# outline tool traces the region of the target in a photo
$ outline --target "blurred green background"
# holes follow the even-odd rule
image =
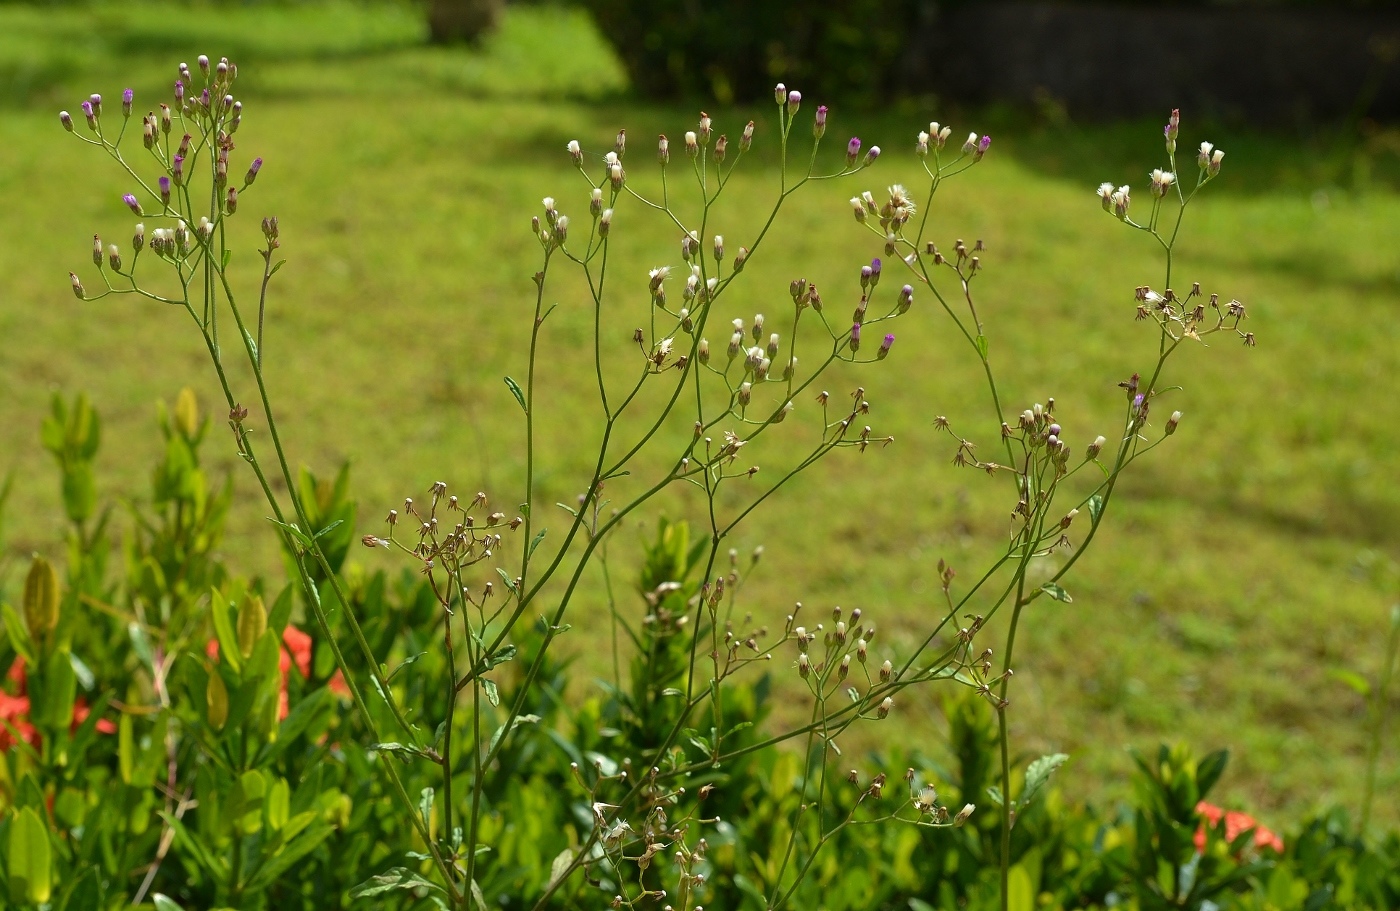
[[[37,429],[53,392],[86,390],[106,420],[100,486],[112,501],[144,496],[159,447],[154,404],[191,384],[207,407],[218,400],[201,342],[181,313],[114,297],[91,305],[73,300],[66,271],[87,274],[92,233],[127,244],[133,220],[119,200],[129,187],[115,168],[61,130],[56,115],[96,90],[112,101],[130,84],[140,113],[166,98],[179,60],[226,55],[238,63],[245,114],[234,161],[267,160],[257,185],[240,204],[244,296],[254,293],[258,217],[279,215],[287,264],[274,283],[264,354],[293,458],[324,472],[350,461],[363,533],[378,532],[383,512],[439,479],[513,503],[520,485],[523,429],[502,375],[521,372],[538,247],[528,227],[545,194],[581,217],[588,195],[563,149],[570,138],[601,153],[623,126],[631,138],[630,178],[643,190],[657,186],[648,137],[691,129],[703,104],[731,136],[753,117],[759,138],[715,222],[733,248],[753,236],[777,186],[771,107],[721,109],[712,98],[664,104],[635,100],[619,60],[585,11],[561,5],[513,5],[479,46],[430,45],[423,11],[409,6],[333,4],[219,6],[135,4],[0,7],[0,473],[15,471],[1,582],[12,595],[23,559],[33,550],[59,554],[63,512]],[[1399,214],[1396,131],[1372,123],[1270,132],[1198,120],[1183,111],[1183,148],[1208,139],[1227,151],[1223,176],[1191,212],[1178,260],[1181,279],[1246,303],[1260,347],[1246,351],[1227,339],[1183,352],[1172,368],[1182,429],[1121,486],[1118,512],[1068,583],[1074,604],[1035,603],[1018,648],[1012,728],[1026,752],[1064,750],[1076,757],[1061,782],[1071,794],[1110,800],[1126,786],[1126,745],[1178,740],[1234,752],[1223,793],[1279,826],[1289,812],[1342,800],[1355,808],[1360,792],[1364,705],[1337,672],[1377,673],[1400,541]],[[1089,125],[1055,105],[974,107],[922,92],[877,104],[832,104],[830,163],[849,134],[887,149],[874,170],[799,193],[768,247],[721,305],[721,318],[785,312],[787,281],[803,274],[844,308],[857,268],[881,250],[849,217],[848,196],[915,179],[914,136],[931,118],[996,137],[988,160],[940,193],[931,224],[939,244],[982,237],[989,248],[979,296],[1004,394],[1017,409],[1053,396],[1073,447],[1117,430],[1120,379],[1151,364],[1155,335],[1133,318],[1132,288],[1161,282],[1162,265],[1148,241],[1102,213],[1092,190],[1102,180],[1139,185],[1162,160],[1161,119]],[[832,377],[832,392],[864,384],[877,433],[896,436],[893,447],[831,457],[749,526],[735,546],[766,550],[745,597],[756,616],[778,623],[796,599],[813,608],[860,607],[880,625],[883,648],[903,649],[940,614],[935,565],[941,557],[972,579],[1002,541],[1011,502],[1003,485],[951,464],[953,449],[930,425],[942,413],[966,436],[992,442],[979,371],[925,298],[879,369]],[[541,502],[570,501],[586,482],[591,462],[589,312],[573,277],[551,287],[560,306],[547,329]],[[634,205],[616,219],[613,363],[626,363],[630,327],[645,319],[647,268],[679,261],[675,231]],[[241,491],[225,557],[236,573],[281,573],[260,499],[226,444],[220,461]],[[604,666],[601,578],[595,578],[565,643],[590,668]],[[937,714],[931,700],[899,711],[900,735],[936,744]],[[1395,723],[1383,748],[1379,793],[1400,790]],[[684,519],[698,502],[679,494],[652,510]],[[810,442],[816,408],[802,401],[793,438]],[[626,564],[646,531],[628,529],[612,550]],[[1400,823],[1400,806],[1381,801],[1381,822]],[[393,558],[364,551],[370,568]]]

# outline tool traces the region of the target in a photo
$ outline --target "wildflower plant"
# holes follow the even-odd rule
[[[1167,130],[1167,170],[1153,171],[1149,214],[1136,221],[1127,188],[1100,187],[1105,209],[1159,242],[1167,261],[1161,290],[1137,289],[1137,317],[1157,326],[1157,357],[1126,381],[1121,427],[1074,450],[1049,398],[1015,411],[998,383],[975,292],[986,252],[982,242],[936,245],[930,215],[938,189],[989,154],[990,136],[950,145],[951,127],[932,122],[914,143],[922,182],[851,196],[851,213],[875,235],[871,253],[853,257],[849,295],[792,275],[781,313],[738,314],[726,294],[770,245],[770,232],[794,192],[868,174],[882,152],[851,137],[835,156],[823,156],[828,108],[804,117],[801,93],[776,86],[777,135],[762,138],[751,121],[730,136],[705,113],[674,148],[665,135],[643,153],[623,130],[601,155],[569,142],[579,188],[544,200],[529,227],[539,242],[529,340],[519,379],[505,378],[524,425],[524,487],[505,498],[436,481],[360,541],[400,555],[432,591],[431,646],[446,672],[420,675],[407,654],[393,670],[378,632],[363,626],[342,567],[350,513],[294,475],[264,373],[264,323],[282,230],[275,215],[264,218],[257,301],[235,294],[227,223],[252,203],[263,160],[234,156],[244,107],[233,95],[238,67],[200,56],[196,70],[181,64],[171,99],[135,122],[131,90],[111,114],[95,94],[62,126],[112,159],[133,182],[121,201],[138,219],[128,249],[93,238],[94,281],[71,274],[72,291],[85,302],[123,294],[183,309],[203,340],[224,395],[231,441],[260,486],[292,565],[302,602],[343,681],[373,762],[418,850],[356,890],[364,898],[405,889],[449,909],[481,904],[510,785],[557,668],[557,645],[618,528],[672,491],[692,491],[702,505],[688,524],[663,525],[641,584],[647,614],[636,624],[613,608],[636,667],[629,684],[614,674],[615,719],[571,765],[572,786],[589,824],[527,895],[538,909],[560,899],[596,907],[598,889],[612,906],[700,909],[705,902],[709,844],[722,823],[706,806],[726,770],[750,755],[793,743],[801,753],[799,784],[782,850],[752,886],[767,908],[790,907],[828,844],[848,829],[883,822],[952,829],[970,822],[978,795],[949,808],[926,773],[853,773],[838,744],[850,729],[897,713],[911,686],[965,686],[996,709],[1000,727],[1000,785],[987,791],[1001,815],[1001,895],[1006,904],[1011,828],[1065,757],[1034,761],[1014,796],[1007,725],[1015,637],[1025,608],[1040,597],[1069,602],[1063,579],[1092,543],[1124,471],[1178,429],[1179,411],[1162,421],[1165,365],[1183,343],[1226,331],[1252,344],[1242,304],[1173,289],[1173,250],[1188,204],[1220,171],[1220,152],[1202,145],[1196,186],[1187,194],[1176,179],[1176,112]],[[953,437],[954,462],[1010,481],[1012,522],[1003,553],[967,586],[940,560],[941,617],[904,656],[887,651],[868,611],[835,609],[753,617],[740,606],[741,568],[728,543],[745,521],[815,463],[893,443],[871,426],[865,386],[829,392],[822,383],[835,367],[895,369],[896,322],[942,311],[984,372],[989,418],[965,439],[942,417],[936,424]],[[258,761],[277,746],[290,660],[309,678],[309,645],[285,639],[291,596],[269,609],[253,592],[215,598],[209,609],[217,643],[205,667],[203,718],[215,740],[237,726],[238,751],[209,750],[230,768],[245,804],[266,789]],[[590,472],[554,527],[539,482],[552,457],[538,444],[551,303],[559,272],[580,276],[591,312],[598,422]],[[782,163],[758,231],[741,239],[716,207],[756,141],[775,143]],[[728,692],[742,676],[777,664],[808,697],[808,722],[761,732]],[[614,233],[648,218],[667,246],[647,275],[619,275],[608,266]],[[210,862],[222,901],[237,905],[269,867],[248,839],[235,839],[227,862]],[[1031,582],[1035,560],[1068,553],[1048,582]],[[177,409],[172,438],[191,444],[203,431]],[[986,621],[1009,611],[1006,641],[987,647]],[[628,170],[656,168],[660,194],[639,191]],[[790,428],[804,421],[816,432],[811,447],[793,454]],[[640,301],[620,325],[604,305],[613,298]],[[241,386],[231,359],[245,360],[252,385]],[[606,341],[631,339],[620,365]],[[436,782],[413,794],[404,780]],[[165,826],[184,831],[173,811]]]

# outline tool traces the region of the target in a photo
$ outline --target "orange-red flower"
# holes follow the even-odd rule
[[[1257,848],[1270,848],[1279,853],[1284,852],[1284,842],[1276,833],[1258,823],[1251,815],[1238,811],[1228,811],[1202,800],[1196,805],[1195,811],[1203,817],[1203,822],[1195,833],[1194,842],[1197,851],[1203,853],[1207,842],[1207,823],[1211,829],[1218,827],[1223,817],[1225,828],[1225,835],[1227,842],[1233,842],[1239,835],[1250,830],[1254,832],[1253,844]]]
[[[9,750],[15,743],[14,733],[31,746],[38,747],[42,737],[28,718],[32,705],[27,694],[27,674],[24,658],[17,657],[6,673],[6,678],[15,683],[18,691],[18,695],[11,695],[0,689],[0,727],[0,752]],[[89,716],[91,711],[84,698],[79,697],[75,700],[70,727],[74,732]],[[95,728],[99,733],[110,734],[117,732],[116,724],[109,719],[101,718],[96,723]]]

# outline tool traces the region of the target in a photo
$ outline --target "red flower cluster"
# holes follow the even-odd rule
[[[279,696],[279,720],[286,718],[289,713],[287,682],[287,673],[294,664],[303,679],[309,679],[311,674],[312,654],[312,638],[307,634],[289,623],[283,630],[283,648],[280,652],[279,667],[281,678]],[[348,696],[349,692],[338,669],[328,684],[332,692],[341,696]],[[218,660],[220,652],[217,640],[210,640],[206,647],[206,654],[212,660]]]
[[[28,718],[32,705],[27,694],[27,674],[24,659],[20,657],[15,659],[6,675],[9,680],[16,684],[16,694],[12,695],[0,689],[0,752],[9,751],[15,744],[15,732],[25,742],[36,748],[40,745],[41,736]],[[71,730],[76,730],[89,716],[91,711],[84,699],[80,697],[75,700],[71,725]],[[110,719],[98,719],[95,727],[98,732],[105,734],[116,733],[116,725]]]
[[[1253,843],[1256,848],[1270,848],[1279,853],[1284,852],[1284,842],[1276,833],[1261,825],[1250,815],[1237,811],[1226,811],[1215,805],[1202,801],[1194,808],[1203,818],[1202,824],[1195,834],[1194,843],[1198,853],[1204,853],[1207,841],[1207,823],[1211,829],[1219,826],[1223,817],[1225,825],[1225,837],[1228,842],[1233,842],[1239,835],[1252,829],[1254,833]]]

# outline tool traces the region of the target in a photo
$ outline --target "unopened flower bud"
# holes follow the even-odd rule
[[[814,138],[818,140],[823,138],[826,128],[828,113],[828,107],[820,104],[816,111],[813,130]]]
[[[132,246],[137,253],[143,248],[145,240],[145,228],[143,223],[139,223],[135,226],[133,235]]]
[[[975,131],[970,133],[962,148],[962,155],[972,155],[976,150],[979,137]]]
[[[162,132],[167,135],[170,133],[172,125],[172,117],[169,105],[162,103],[159,106],[161,111],[160,120],[160,124]]]
[[[114,244],[108,245],[108,261],[111,269],[116,272],[120,272],[122,263],[118,246]]]
[[[245,187],[253,184],[257,177],[262,166],[263,160],[260,156],[251,162],[245,178]]]
[[[865,222],[867,213],[866,208],[862,200],[858,197],[852,197],[850,201],[854,214],[856,220],[861,223]]]
[[[175,186],[184,186],[184,166],[185,158],[181,155],[175,155],[172,160],[172,178]]]
[[[1182,412],[1178,410],[1173,412],[1166,423],[1165,432],[1167,436],[1174,434],[1182,417]]]
[[[905,284],[900,291],[897,300],[897,311],[902,314],[908,311],[912,305],[913,286]]]
[[[122,112],[124,117],[129,117],[131,113],[134,96],[134,90],[130,88],[126,88],[122,94],[122,104],[121,102]]]
[[[877,718],[882,719],[886,718],[892,709],[894,704],[892,697],[885,697],[877,709]]]
[[[710,360],[710,346],[707,339],[701,338],[698,343],[697,350],[697,355],[701,364],[704,365],[708,364]]]
[[[554,226],[554,238],[558,244],[563,245],[566,241],[569,222],[568,216],[564,215],[560,215],[555,219]]]
[[[973,158],[974,162],[980,162],[990,147],[991,139],[990,135],[983,135],[978,142],[976,149],[973,154]]]
[[[755,127],[754,121],[748,121],[741,133],[739,148],[741,153],[746,152],[751,148]]]
[[[607,238],[610,232],[610,228],[613,218],[614,210],[610,208],[603,210],[599,217],[598,230],[600,238]]]
[[[786,107],[787,113],[789,117],[793,116],[798,110],[800,106],[802,97],[800,91],[794,90],[788,93]]]
[[[891,678],[893,670],[891,661],[885,660],[881,666],[879,672],[879,678],[881,682],[888,682]]]
[[[1071,509],[1060,521],[1060,526],[1061,530],[1069,528],[1073,521],[1078,516],[1078,510],[1077,509]]]
[[[713,155],[716,162],[723,162],[726,156],[727,150],[727,144],[728,140],[726,135],[721,135],[716,141]]]
[[[97,121],[92,104],[88,101],[84,101],[81,105],[89,129],[93,131],[97,131]]]
[[[916,141],[916,155],[921,159],[927,158],[929,152],[929,141],[930,137],[928,133],[922,131],[918,133]]]
[[[787,101],[787,93],[785,85],[781,82],[776,84],[774,91],[775,102],[779,105],[784,105]]]
[[[624,158],[626,145],[625,129],[620,129],[616,137],[614,151],[619,159]]]
[[[1106,438],[1101,435],[1088,445],[1086,452],[1087,458],[1091,460],[1096,459],[1106,443]]]
[[[238,196],[236,187],[228,186],[225,203],[225,210],[226,214],[231,215],[235,214],[237,208]]]
[[[746,407],[751,402],[751,394],[752,384],[749,382],[743,382],[737,393],[737,400],[740,406]]]
[[[122,200],[133,213],[139,217],[144,215],[139,202],[134,194],[127,193],[122,196]]]
[[[877,353],[877,359],[883,360],[888,354],[895,340],[894,334],[886,334]]]
[[[874,163],[881,153],[880,146],[871,146],[864,158],[861,165],[863,167],[867,167]]]
[[[861,325],[855,322],[850,329],[849,344],[851,352],[854,353],[859,350],[860,344]]]
[[[72,289],[76,297],[80,300],[85,300],[85,290],[78,276],[74,273],[70,272],[70,278]]]
[[[94,264],[100,268],[103,264],[103,254],[104,250],[102,242],[99,235],[94,234],[93,239],[92,257]]]
[[[202,74],[208,76],[210,63],[207,55],[199,55],[197,62]]]
[[[854,167],[858,159],[861,147],[861,140],[857,137],[852,137],[848,143],[846,154],[846,167]]]
[[[61,111],[59,115],[61,124],[66,131],[70,132],[74,132],[74,125],[71,115],[66,111]]]
[[[698,142],[702,145],[708,145],[710,140],[712,122],[708,114],[702,111],[700,116],[699,127],[697,134]]]
[[[95,93],[90,96],[89,103],[95,116],[100,117],[101,113],[102,97],[100,94]]]
[[[965,824],[973,814],[976,808],[973,803],[967,803],[961,808],[955,816],[953,821],[955,826],[959,827]]]

